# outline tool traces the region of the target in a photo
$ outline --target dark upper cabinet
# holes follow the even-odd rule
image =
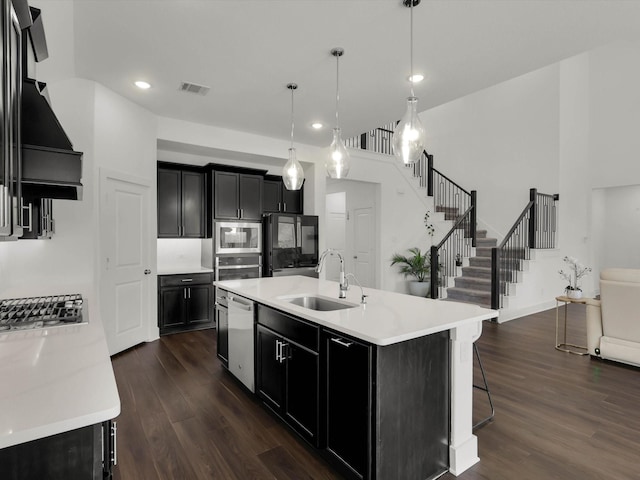
[[[205,217],[205,177],[204,172],[162,167],[158,169],[158,238],[201,238],[205,237],[206,222]]]
[[[280,176],[267,175],[264,177],[263,190],[263,209],[264,213],[279,213],[277,212],[303,214],[303,196],[304,186],[299,190],[288,190],[285,186]]]
[[[214,171],[213,193],[214,203],[214,218],[219,219],[227,219],[260,220],[262,216],[262,199],[263,177],[259,175],[222,171]]]

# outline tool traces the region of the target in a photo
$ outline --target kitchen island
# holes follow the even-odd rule
[[[473,305],[440,301],[366,288],[366,304],[361,304],[361,289],[353,285],[344,299],[338,299],[339,283],[297,276],[215,282],[216,286],[257,303],[256,350],[256,391],[265,403],[319,450],[340,458],[354,478],[391,478],[401,472],[404,478],[434,478],[443,472],[436,467],[444,462],[444,467],[457,476],[478,461],[477,440],[472,431],[473,343],[481,334],[482,320],[497,318],[498,312]],[[367,464],[358,469],[355,461],[346,461],[345,457],[359,458],[353,447],[357,434],[350,445],[331,446],[331,431],[340,427],[330,422],[332,405],[347,409],[339,415],[344,422],[363,409],[349,406],[351,398],[359,392],[351,392],[351,385],[361,385],[360,378],[339,379],[340,370],[351,371],[357,363],[370,378],[362,397],[369,409],[368,427],[362,438],[368,438]],[[265,370],[276,368],[278,362],[287,365],[291,358],[305,359],[307,367],[317,365],[318,382],[307,381],[308,375],[288,367],[283,382],[297,374],[309,389],[318,388],[318,417],[314,419],[308,412],[287,411],[287,402],[296,400],[299,392],[285,390],[283,404],[280,408],[268,381],[263,388],[260,384]],[[342,305],[329,312],[299,305],[301,297],[315,297]],[[352,358],[334,350],[335,345],[361,349],[362,356]],[[269,357],[269,337],[274,337],[276,366],[261,367]],[[446,452],[431,463],[423,459],[444,445]],[[444,425],[444,434],[435,436],[429,431],[433,422]],[[330,360],[342,354],[342,368],[335,368]],[[331,385],[345,393],[342,398],[332,398]],[[435,419],[432,412],[438,412],[445,418]],[[344,433],[350,435],[356,428],[347,428]],[[394,451],[393,443],[403,445]],[[318,424],[317,434],[312,428]]]
[[[82,323],[0,333],[0,455],[0,462],[4,478],[43,478],[28,474],[24,471],[46,472],[49,478],[64,478],[51,466],[36,464],[48,461],[42,458],[49,454],[58,457],[54,460],[59,466],[64,456],[57,450],[60,446],[67,452],[78,452],[89,443],[95,443],[96,454],[102,452],[101,426],[120,414],[120,401],[102,324],[95,304],[88,305],[85,298]],[[102,472],[96,472],[96,478],[102,478]],[[89,468],[101,469],[100,464]]]

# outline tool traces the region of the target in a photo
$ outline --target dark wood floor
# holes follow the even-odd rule
[[[464,480],[591,479],[640,479],[640,369],[560,352],[554,349],[555,310],[551,310],[500,325],[484,322],[484,332],[478,343],[496,409],[495,419],[477,431],[481,461],[457,478]],[[113,364],[122,404],[122,412],[118,419],[118,441],[119,463],[115,470],[115,479],[334,479],[340,477],[291,433],[277,422],[224,371],[215,356],[215,329],[163,337],[158,341],[139,346],[113,357]],[[585,343],[584,305],[570,305],[570,342]],[[483,392],[474,390],[474,415],[478,419],[488,413],[488,403]],[[453,474],[446,474],[443,479],[454,479]]]

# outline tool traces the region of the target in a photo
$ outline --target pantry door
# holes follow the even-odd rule
[[[110,355],[114,354],[150,339],[150,290],[156,277],[151,274],[149,212],[151,187],[145,181],[122,174],[101,169],[100,176],[100,268],[101,275],[100,290],[100,309]]]

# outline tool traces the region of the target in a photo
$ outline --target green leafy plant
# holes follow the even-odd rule
[[[422,253],[419,247],[414,247],[407,250],[412,255],[402,255],[397,253],[393,255],[391,265],[400,265],[400,272],[406,277],[413,276],[418,282],[424,282],[425,280],[429,280],[430,268],[430,254],[426,252]]]

